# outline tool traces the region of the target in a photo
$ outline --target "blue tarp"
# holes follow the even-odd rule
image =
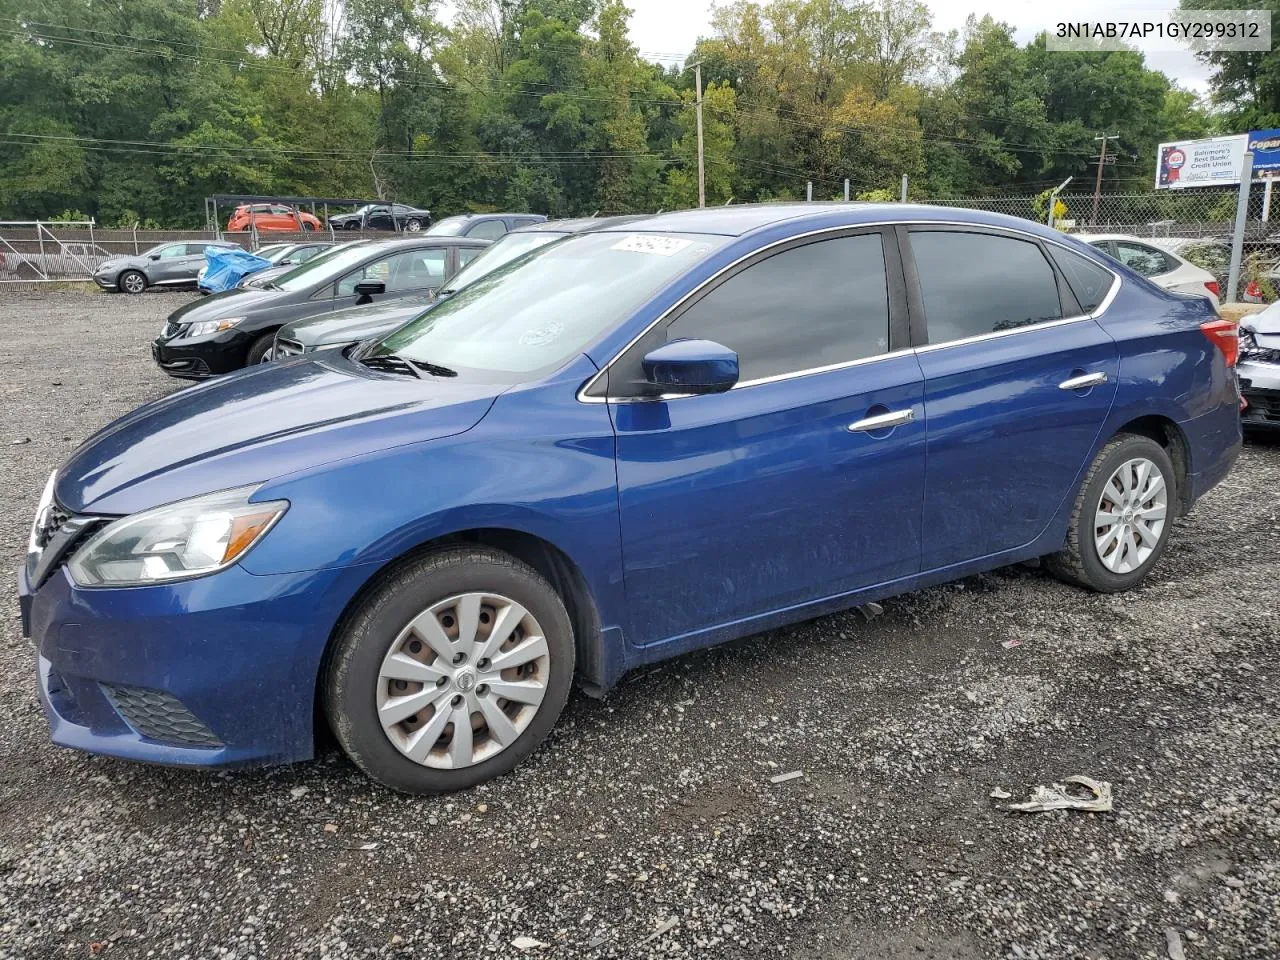
[[[232,249],[213,247],[205,247],[206,266],[204,276],[200,283],[201,288],[212,293],[233,289],[243,277],[273,265],[271,261],[239,249]]]

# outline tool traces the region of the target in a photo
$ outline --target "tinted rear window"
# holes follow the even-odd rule
[[[971,232],[914,230],[909,234],[924,301],[929,343],[943,343],[1058,319],[1063,316],[1054,272],[1037,244],[1011,237]]]

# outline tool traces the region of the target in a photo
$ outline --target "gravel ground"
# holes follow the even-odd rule
[[[3,578],[0,648],[0,957],[313,958],[368,957],[791,957],[807,959],[1280,957],[1280,656],[1280,443],[1250,442],[1232,476],[1177,525],[1171,548],[1142,590],[1109,598],[1080,592],[1023,567],[887,601],[882,618],[837,615],[678,660],[631,678],[602,703],[575,696],[547,746],[516,775],[461,795],[417,800],[375,789],[329,745],[317,761],[282,769],[214,774],[145,767],[53,748],[34,692],[32,651],[19,632],[12,578]],[[0,302],[0,486],[8,495],[0,526],[6,564],[18,564],[42,479],[87,434],[141,402],[176,388],[151,365],[145,344],[187,294],[155,293],[135,298],[79,293],[12,295]],[[1074,773],[1112,782],[1115,813],[1008,814],[988,794],[999,786],[1017,797]],[[796,769],[804,777],[775,785],[769,777]]]

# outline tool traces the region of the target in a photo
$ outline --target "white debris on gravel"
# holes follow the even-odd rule
[[[1163,957],[1174,929],[1189,960],[1280,957],[1280,794],[1280,440],[1248,443],[1234,474],[1175,526],[1172,546],[1140,590],[1112,596],[1088,595],[1021,566],[887,601],[874,621],[848,612],[685,658],[633,678],[602,703],[575,696],[547,746],[515,774],[457,797],[409,798],[378,789],[326,745],[317,761],[285,770],[208,773],[140,766],[53,748],[35,695],[33,654],[12,615],[0,617],[0,959],[106,958],[332,960],[527,956],[511,944],[522,936],[549,944],[528,957],[850,960]],[[84,437],[133,406],[180,388],[153,368],[146,344],[187,294],[155,293],[132,297],[47,292],[0,298],[0,417],[11,454],[0,460],[0,487],[8,493],[0,531],[10,569],[19,562],[43,479]],[[1075,769],[1111,782],[1121,803],[1112,815],[1012,817],[981,794],[992,785],[1034,784]],[[804,778],[778,790],[760,772],[804,771]],[[0,607],[16,612],[12,578],[1,579]],[[644,943],[666,919],[680,924]]]

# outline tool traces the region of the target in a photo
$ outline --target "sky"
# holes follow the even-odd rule
[[[630,32],[633,41],[646,60],[681,61],[700,36],[708,34],[711,6],[710,0],[628,0],[634,11]],[[1015,40],[1024,44],[1049,25],[1048,21],[1054,15],[1039,13],[1038,5],[1022,0],[933,0],[929,4],[934,14],[934,28],[938,30],[962,30],[969,13],[988,14],[1015,27]],[[1202,94],[1207,91],[1208,70],[1189,52],[1147,53],[1147,66],[1162,71],[1181,86]],[[1143,7],[1167,10],[1177,4],[1174,0],[1158,3],[1136,0],[1121,4],[1113,0],[1071,0],[1069,17],[1074,21],[1115,19],[1121,7],[1130,14],[1139,12]]]

